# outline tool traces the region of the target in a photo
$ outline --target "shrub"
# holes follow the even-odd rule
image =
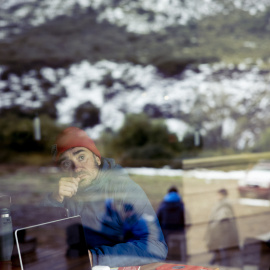
[[[40,115],[41,129],[41,140],[37,142],[34,138],[33,125],[33,119],[29,116],[21,116],[11,112],[4,115],[0,120],[0,149],[1,147],[0,161],[7,161],[16,160],[16,155],[24,153],[28,155],[30,153],[50,154],[52,146],[58,133],[59,133],[62,128],[61,126],[56,125],[55,121],[46,115]]]
[[[181,146],[174,134],[170,133],[162,120],[152,120],[144,114],[131,114],[126,116],[125,122],[122,128],[116,134],[112,134],[108,137],[105,133],[102,138],[110,153],[114,153],[114,157],[129,159],[171,159],[181,151]],[[110,141],[106,141],[107,137]]]

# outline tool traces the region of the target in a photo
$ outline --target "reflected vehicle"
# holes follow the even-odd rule
[[[240,197],[252,198],[269,199],[270,199],[270,160],[263,160],[261,161],[260,161],[254,166],[249,170],[248,170],[243,178],[244,179],[239,180],[238,185],[238,189]]]

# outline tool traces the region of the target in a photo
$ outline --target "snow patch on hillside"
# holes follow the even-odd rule
[[[222,124],[222,136],[226,138],[233,136],[237,128],[237,124],[232,113],[245,117],[254,111],[253,117],[258,117],[250,120],[254,122],[253,127],[247,125],[243,130],[242,134],[238,134],[238,147],[243,148],[254,143],[260,130],[254,127],[257,121],[264,121],[269,118],[270,100],[269,84],[270,80],[269,74],[261,74],[258,68],[242,70],[232,70],[223,63],[218,66],[212,66],[205,64],[199,66],[199,72],[188,69],[179,78],[164,78],[160,76],[155,67],[135,65],[128,63],[117,63],[104,60],[94,64],[87,61],[72,65],[66,70],[61,69],[43,68],[40,72],[46,80],[52,84],[47,93],[57,95],[64,88],[68,97],[62,97],[57,106],[60,123],[68,124],[72,122],[75,109],[83,103],[89,101],[100,108],[101,124],[91,129],[95,139],[107,128],[117,131],[123,124],[126,113],[142,113],[148,105],[153,107],[164,117],[169,130],[177,134],[180,141],[187,131],[193,131],[199,127],[202,134],[207,134],[207,131],[217,125]],[[7,81],[0,81],[1,99],[0,108],[8,107],[14,104],[21,105],[25,107],[38,109],[47,98],[37,75],[35,71],[30,71],[22,77],[12,74]],[[111,86],[103,82],[108,75],[111,79]],[[198,123],[194,120],[205,118],[204,122]],[[5,68],[0,66],[0,73],[4,72]]]

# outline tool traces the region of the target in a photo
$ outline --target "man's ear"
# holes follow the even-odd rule
[[[95,155],[95,159],[98,165],[100,166],[101,164],[101,159],[99,157]]]

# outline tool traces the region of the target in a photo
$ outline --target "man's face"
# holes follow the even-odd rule
[[[218,192],[217,195],[218,200],[221,201],[224,199],[225,199],[226,196],[225,196],[221,193]]]
[[[63,172],[68,173],[68,176],[71,177],[80,178],[79,189],[82,189],[90,185],[91,183],[97,176],[101,162],[100,158],[93,154],[91,151],[84,147],[75,147],[66,151],[60,156],[59,163],[60,167]]]

